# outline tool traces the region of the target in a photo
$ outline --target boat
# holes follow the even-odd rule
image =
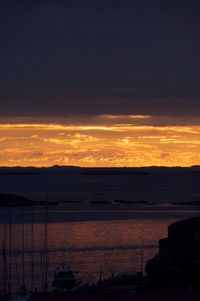
[[[100,291],[106,293],[134,293],[138,292],[142,290],[144,284],[145,278],[141,272],[132,271],[130,272],[122,272],[115,276],[113,274],[108,278],[98,282],[98,283],[90,287],[89,286],[89,291]]]
[[[51,289],[51,291],[56,292],[70,292],[76,290],[76,289],[80,283],[80,282],[77,281],[75,274],[75,272],[74,272],[69,268],[62,267],[62,268],[57,269],[54,274],[54,277]]]
[[[3,291],[0,291],[0,299],[1,301],[5,301],[9,300],[10,296],[7,292]]]

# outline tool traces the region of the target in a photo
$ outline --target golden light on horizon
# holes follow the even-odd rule
[[[104,114],[99,116],[106,119],[143,119],[152,118],[152,116],[150,115],[116,115],[108,114]]]
[[[0,166],[46,166],[57,165],[98,166],[150,166],[154,165],[163,166],[188,166],[200,164],[200,125],[171,126],[164,126],[142,125],[129,123],[111,124],[76,124],[30,123],[8,123],[6,124],[0,124]]]

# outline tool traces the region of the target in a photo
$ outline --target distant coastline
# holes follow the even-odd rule
[[[0,180],[1,184],[0,193],[5,193],[18,195],[33,201],[33,204],[45,204],[48,192],[48,202],[55,205],[66,204],[74,204],[78,202],[84,204],[89,204],[93,205],[103,203],[107,208],[110,204],[116,208],[121,204],[127,208],[129,205],[133,207],[142,205],[156,207],[157,204],[168,204],[172,207],[176,206],[183,207],[190,205],[194,207],[199,207],[200,193],[199,182],[200,166],[188,167],[138,167],[92,168],[68,166],[55,166],[51,167],[0,167]],[[17,203],[21,206],[21,199],[17,199]]]

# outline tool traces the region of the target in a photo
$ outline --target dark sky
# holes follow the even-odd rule
[[[28,116],[58,118],[70,115],[127,114],[138,114],[196,116],[200,114],[200,0],[177,1],[173,0],[104,1],[21,1],[1,0],[0,8],[0,117],[13,117]]]

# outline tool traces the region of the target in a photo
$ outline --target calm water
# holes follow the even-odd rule
[[[69,266],[77,272],[77,277],[86,282],[96,281],[98,279],[101,268],[105,277],[113,273],[115,274],[123,271],[142,270],[142,250],[141,245],[144,244],[144,264],[149,259],[157,252],[158,240],[167,235],[167,226],[172,222],[187,217],[198,215],[198,212],[191,210],[176,210],[168,208],[151,210],[153,208],[145,208],[132,209],[127,206],[125,210],[120,207],[113,206],[97,205],[88,207],[75,206],[55,207],[49,208],[47,213],[48,221],[48,282],[51,283],[53,274],[57,266],[65,265]],[[23,230],[24,232],[24,254],[25,264],[24,269],[25,279],[25,283],[28,288],[41,286],[44,279],[44,248],[45,212],[44,208],[39,207],[37,208],[12,208],[9,213],[9,209],[1,209],[0,213],[1,265],[1,271],[3,271],[3,264],[2,241],[6,242],[6,259],[8,271],[9,271],[10,259],[12,264],[12,276],[14,289],[22,284],[23,242]],[[10,245],[13,252],[9,257],[9,252]],[[1,272],[1,287],[3,282],[3,276]],[[32,260],[34,263],[32,272],[31,266]],[[9,217],[12,222],[9,226]],[[9,229],[11,229],[11,234],[9,237]]]

